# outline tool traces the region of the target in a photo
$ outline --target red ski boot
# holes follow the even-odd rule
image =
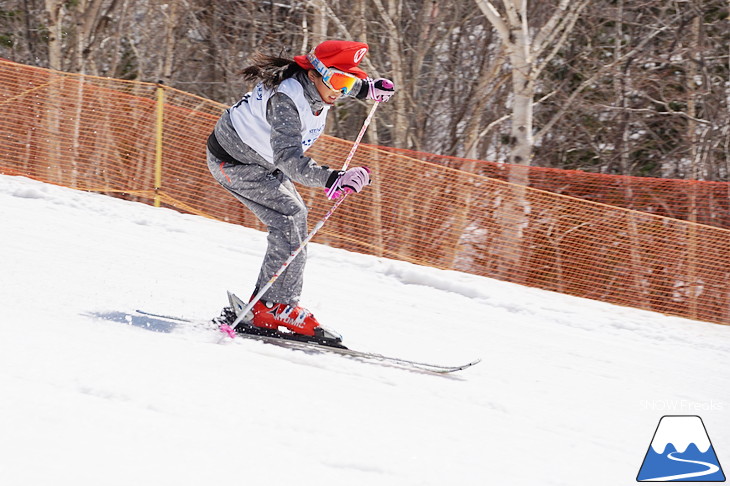
[[[286,328],[292,332],[309,336],[314,336],[316,328],[320,327],[319,323],[311,313],[303,307],[277,303],[260,300],[254,306],[252,310],[253,314],[252,324],[257,327],[276,330],[281,326]]]
[[[252,308],[235,328],[235,333],[275,337],[297,341],[312,342],[323,345],[347,349],[342,343],[342,336],[320,325],[311,312],[297,305],[293,306],[285,304],[275,303],[259,300],[254,304]],[[224,308],[221,319],[230,327],[235,320],[241,317],[241,313],[248,305],[232,293],[228,292],[230,307]]]

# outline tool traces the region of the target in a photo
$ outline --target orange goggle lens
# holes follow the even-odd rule
[[[310,52],[307,56],[307,58],[313,66],[320,74],[325,85],[332,90],[341,92],[342,94],[346,94],[350,92],[354,86],[357,79],[355,76],[333,68],[329,68],[322,63],[315,55],[314,52]]]
[[[335,71],[331,68],[329,68],[329,73],[322,78],[324,82],[330,89],[341,92],[342,94],[346,94],[352,90],[356,82],[357,78],[343,72]]]

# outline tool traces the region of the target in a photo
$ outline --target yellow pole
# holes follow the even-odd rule
[[[154,186],[155,188],[154,207],[160,207],[160,195],[159,191],[162,184],[162,159],[163,137],[164,94],[164,88],[161,83],[158,83],[156,93],[157,93],[156,126],[156,145],[155,168],[155,177]]]

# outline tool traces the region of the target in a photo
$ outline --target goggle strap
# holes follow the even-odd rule
[[[307,54],[307,58],[309,61],[322,77],[330,77],[331,73],[329,69],[316,57],[313,51]]]
[[[330,85],[330,80],[335,73],[335,71],[333,71],[329,68],[320,60],[316,56],[313,51],[307,54],[307,58],[309,61],[321,76],[326,85],[331,88],[337,90]],[[349,76],[347,73],[341,73],[345,76]],[[346,93],[350,88],[342,93]],[[351,77],[356,78],[352,76]]]

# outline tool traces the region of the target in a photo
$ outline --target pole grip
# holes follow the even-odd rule
[[[366,130],[369,125],[380,102],[376,101],[373,105],[369,113],[364,122],[360,132],[353,145],[340,171],[346,171],[355,153]],[[334,183],[333,186],[327,191],[327,195],[328,199],[333,199],[337,191]]]

